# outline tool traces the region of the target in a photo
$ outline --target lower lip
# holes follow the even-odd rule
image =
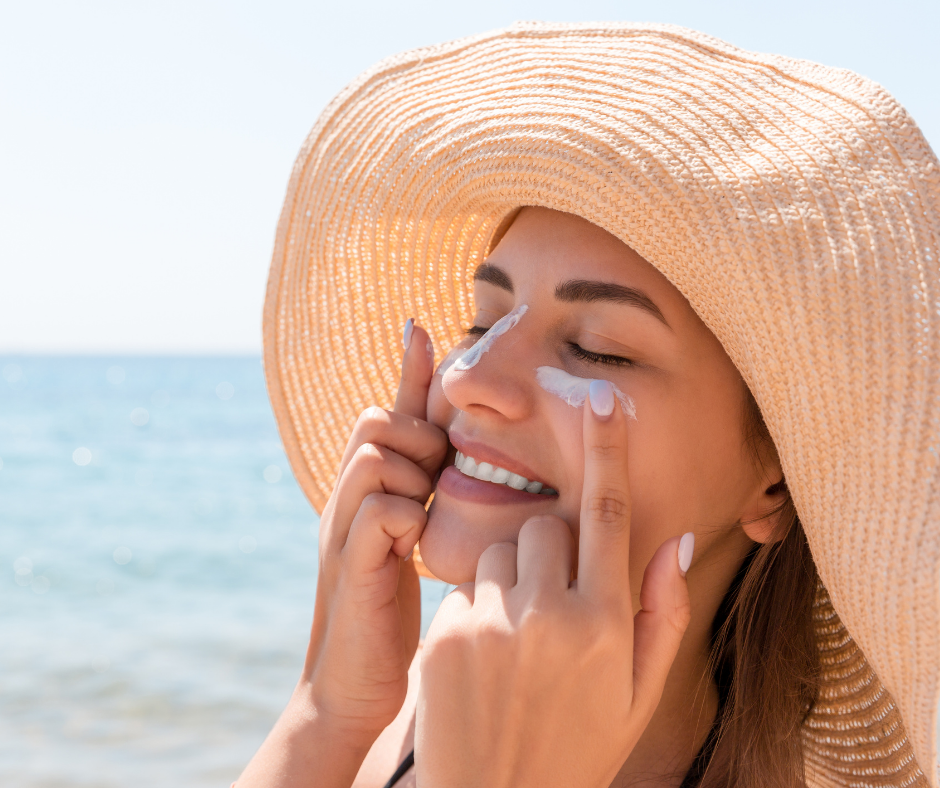
[[[454,466],[448,466],[441,474],[437,489],[454,498],[470,502],[501,505],[512,504],[531,504],[556,500],[558,495],[545,495],[526,492],[525,490],[517,490],[504,484],[496,484],[469,477],[462,473]]]

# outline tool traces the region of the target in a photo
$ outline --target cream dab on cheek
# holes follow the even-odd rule
[[[569,374],[564,370],[548,366],[541,366],[536,369],[536,380],[543,390],[561,399],[570,406],[578,408],[583,407],[588,397],[588,392],[592,379],[579,377]],[[627,416],[636,420],[636,411],[633,399],[611,384],[623,411]]]

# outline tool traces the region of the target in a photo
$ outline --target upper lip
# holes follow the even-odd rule
[[[451,432],[449,438],[452,445],[459,451],[465,455],[473,458],[477,463],[484,462],[500,467],[525,478],[529,481],[539,481],[549,486],[544,478],[524,464],[504,453],[485,444],[467,439],[457,433]]]

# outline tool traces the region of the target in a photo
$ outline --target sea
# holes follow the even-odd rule
[[[252,756],[286,704],[302,666],[314,605],[317,565],[318,518],[291,475],[266,394],[259,357],[0,357],[0,784],[6,788],[229,786]],[[422,579],[422,622],[424,632],[449,587]]]

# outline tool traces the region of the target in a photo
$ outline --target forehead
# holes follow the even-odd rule
[[[575,279],[593,280],[618,284],[642,290],[656,303],[660,310],[693,314],[691,307],[679,291],[650,263],[612,234],[576,215],[539,207],[526,207],[521,210],[485,262],[506,272],[515,288],[555,287],[565,281]]]

